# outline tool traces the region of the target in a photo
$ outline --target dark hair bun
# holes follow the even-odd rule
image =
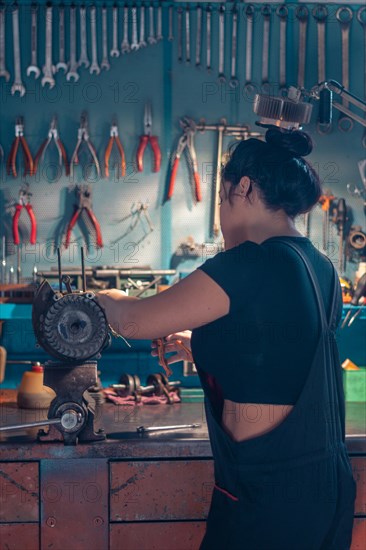
[[[269,145],[285,149],[294,157],[303,157],[308,155],[312,152],[313,144],[310,136],[304,132],[297,130],[290,131],[277,128],[271,128],[267,130],[265,137],[266,141]]]

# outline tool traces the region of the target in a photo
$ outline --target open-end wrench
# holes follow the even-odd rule
[[[38,66],[37,59],[37,27],[38,11],[38,7],[36,4],[32,4],[31,9],[31,64],[27,68],[26,73],[29,77],[33,72],[35,80],[39,77],[41,72]]]
[[[252,81],[252,61],[253,29],[254,17],[255,9],[253,4],[249,4],[244,8],[246,19],[246,51],[245,82],[245,86],[244,88],[247,93],[252,93],[255,87]]]
[[[131,51],[137,51],[139,48],[138,36],[137,23],[137,9],[136,4],[134,4],[131,9],[132,25],[132,30],[131,47]]]
[[[185,38],[186,54],[186,58],[185,60],[186,64],[190,64],[191,60],[190,53],[191,48],[190,47],[190,9],[188,4],[187,4],[185,12]]]
[[[125,4],[123,8],[123,39],[121,45],[121,53],[124,54],[130,52],[130,45],[128,36],[129,28],[129,9],[127,4]]]
[[[326,6],[322,5],[318,5],[313,8],[312,13],[316,21],[317,25],[317,45],[318,67],[318,83],[324,82],[326,79],[326,51],[325,42],[326,20],[328,16],[328,10]],[[318,133],[323,134],[329,134],[332,130],[332,123],[326,124],[320,124],[318,119],[317,125],[317,129]]]
[[[238,14],[237,9],[235,3],[232,9],[232,29],[231,52],[231,72],[229,84],[230,88],[235,88],[238,86],[239,82],[236,75],[237,67],[237,43],[238,21]]]
[[[284,3],[276,8],[276,13],[280,20],[280,48],[279,71],[279,83],[280,91],[283,92],[286,88],[286,36],[287,30],[288,10],[287,6]]]
[[[336,16],[341,26],[342,46],[342,84],[348,91],[349,87],[349,39],[351,23],[353,16],[353,11],[348,7],[339,7],[336,13]],[[338,129],[343,132],[348,132],[352,130],[354,123],[352,119],[347,115],[341,112],[338,121]],[[344,108],[348,109],[349,105],[349,101],[342,95],[342,104]]]
[[[264,4],[261,8],[261,12],[263,19],[263,30],[262,53],[262,77],[261,81],[263,90],[267,90],[269,87],[269,55],[270,33],[271,7],[269,4]]]
[[[139,40],[139,48],[146,47],[147,45],[146,41],[145,40],[145,8],[142,4],[139,9],[140,11],[140,21]]]
[[[366,100],[366,8],[365,6],[358,8],[357,15],[357,19],[362,26],[363,27],[364,37],[364,96]],[[362,140],[362,145],[365,149],[366,147],[366,128],[365,128],[363,133]]]
[[[305,70],[306,54],[307,30],[308,26],[309,10],[305,5],[301,5],[296,8],[295,13],[296,18],[299,22],[299,36],[298,59],[298,67],[297,86],[300,88],[304,88],[305,84]]]
[[[212,37],[212,31],[211,33],[212,25],[212,9],[210,5],[209,4],[206,8],[206,70],[210,73],[212,70],[211,62],[211,58],[212,44],[211,45]]]
[[[196,23],[197,21],[196,29],[195,60],[195,64],[196,68],[201,68],[201,57],[202,35],[202,8],[199,6],[197,6],[196,13]]]
[[[7,83],[10,78],[10,73],[6,70],[5,53],[5,6],[1,5],[0,8],[0,77],[4,77]]]
[[[97,44],[96,21],[96,8],[93,4],[90,8],[90,17],[91,33],[92,55],[92,62],[89,70],[90,74],[95,74],[99,75],[101,70],[98,63],[97,54]]]
[[[169,20],[169,26],[168,37],[168,41],[172,41],[174,40],[173,27],[173,13],[174,15],[173,7],[171,6],[169,6],[168,16]]]
[[[14,82],[11,88],[11,94],[13,95],[18,91],[21,97],[26,93],[26,89],[22,82],[21,77],[21,71],[20,48],[19,23],[19,9],[16,5],[13,7],[12,16],[13,40],[14,66],[14,71],[15,75]]]
[[[48,85],[51,90],[55,85],[55,81],[53,75],[55,72],[55,68],[52,64],[52,33],[53,13],[53,9],[51,4],[47,2],[46,9],[46,21],[45,34],[46,38],[45,43],[45,64],[43,67],[43,77],[41,81],[42,86]]]
[[[183,20],[183,9],[182,7],[178,7],[177,12],[177,23],[178,31],[177,29],[178,37],[178,62],[182,62],[183,58],[183,31],[182,27],[183,23],[182,18]]]
[[[67,81],[70,81],[72,78],[76,83],[79,79],[79,75],[77,71],[79,66],[76,57],[76,8],[73,4],[70,7],[70,59],[69,70],[66,76]]]
[[[148,38],[147,40],[150,45],[156,44],[157,41],[155,36],[154,25],[154,7],[152,3],[149,7],[149,33]]]
[[[162,6],[159,4],[157,8],[157,28],[156,39],[157,41],[161,41],[163,39],[162,28]]]
[[[84,65],[85,68],[88,68],[90,64],[87,53],[87,40],[86,17],[86,7],[81,5],[79,9],[80,23],[80,49],[79,66]]]
[[[101,68],[105,70],[109,70],[110,68],[110,64],[108,58],[108,44],[107,39],[108,41],[107,28],[107,9],[105,5],[102,8],[102,52],[103,56],[101,64]]]
[[[225,83],[226,81],[224,70],[225,70],[225,7],[222,3],[219,8],[219,73],[218,78],[220,83]]]
[[[64,6],[60,5],[58,10],[59,16],[59,60],[56,66],[56,71],[63,70],[65,75],[68,69],[68,65],[65,59],[65,15]]]
[[[112,10],[113,22],[113,30],[112,35],[113,33],[112,44],[112,48],[110,52],[111,57],[118,57],[120,56],[120,52],[118,48],[118,6],[114,5]]]

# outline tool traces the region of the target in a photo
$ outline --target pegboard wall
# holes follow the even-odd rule
[[[239,84],[234,90],[230,87],[232,20],[233,3],[161,2],[106,2],[109,71],[103,70],[97,75],[82,67],[78,69],[80,77],[77,82],[67,80],[62,70],[54,74],[55,86],[51,89],[25,72],[31,61],[31,2],[19,2],[21,77],[27,93],[22,97],[11,93],[14,77],[14,61],[12,15],[15,3],[2,4],[5,21],[5,63],[11,79],[0,78],[1,117],[0,140],[6,160],[12,144],[16,117],[24,117],[25,135],[33,157],[45,138],[53,115],[57,115],[59,131],[69,158],[75,148],[81,112],[87,112],[90,136],[102,166],[112,120],[117,120],[127,163],[126,177],[118,178],[114,166],[109,178],[97,177],[92,169],[88,169],[89,158],[84,152],[72,179],[58,170],[56,148],[52,143],[36,176],[23,178],[20,151],[18,155],[18,178],[8,176],[3,161],[0,191],[1,231],[8,238],[8,265],[16,262],[15,249],[11,245],[11,219],[20,186],[25,180],[30,184],[31,198],[38,225],[37,245],[28,244],[27,220],[23,212],[21,226],[22,276],[30,276],[34,264],[47,270],[56,265],[55,244],[60,241],[73,210],[75,185],[86,180],[92,185],[94,211],[101,225],[104,247],[100,250],[91,247],[86,257],[88,265],[115,265],[135,267],[169,268],[172,253],[189,235],[198,243],[209,241],[216,139],[212,132],[198,133],[195,140],[202,186],[203,201],[195,205],[185,159],[181,160],[173,197],[164,203],[169,159],[180,134],[179,118],[186,115],[197,121],[204,118],[207,123],[217,123],[224,117],[229,124],[246,124],[257,131],[252,105],[253,97],[245,92],[246,4],[235,2],[238,13],[237,72]],[[333,131],[326,135],[318,134],[316,124],[317,108],[315,104],[312,123],[305,127],[315,142],[314,151],[309,159],[318,172],[325,188],[338,198],[345,197],[355,225],[366,226],[362,200],[347,193],[347,183],[362,185],[357,163],[366,156],[362,145],[363,127],[356,123],[349,133],[341,133],[337,127],[338,112],[334,110]],[[133,6],[137,8],[138,28],[140,33],[141,7],[145,7],[145,35],[149,36],[151,5],[157,31],[158,5],[162,8],[162,41],[112,58],[112,5],[118,6],[118,46],[122,42],[126,17],[130,42],[133,34]],[[353,13],[350,31],[350,91],[361,98],[365,97],[365,55],[364,28],[355,16],[360,5],[349,4]],[[342,81],[341,27],[335,15],[339,5],[329,3],[326,24],[326,78]],[[149,147],[145,155],[145,167],[142,173],[137,172],[135,159],[139,137],[143,131],[144,105],[151,101],[153,134],[158,135],[162,156],[161,172],[152,173],[152,156]],[[298,4],[286,3],[288,10],[286,43],[287,85],[297,85],[299,22],[294,12]],[[312,14],[315,4],[305,4],[309,9],[306,48],[305,87],[310,88],[318,82],[317,24]],[[278,89],[280,24],[275,5],[271,4],[269,62],[269,80],[273,89]],[[263,25],[260,4],[255,3],[253,26],[253,81],[258,92],[261,88]],[[139,201],[148,204],[154,230],[150,234],[141,223],[129,231],[129,220],[124,219]],[[219,8],[225,4],[225,48],[224,55],[226,82],[219,83]],[[38,2],[38,66],[45,64],[45,2]],[[73,232],[73,244],[63,254],[63,265],[79,265],[78,248],[83,241],[83,230],[77,225]],[[322,249],[322,210],[317,206],[311,216],[310,239]],[[54,65],[59,61],[59,2],[52,2],[53,12],[52,40]],[[212,12],[212,72],[206,70],[206,55],[207,7]],[[196,56],[197,4],[202,8],[202,34],[201,69],[195,68]],[[102,4],[95,2],[98,64],[102,59]],[[336,228],[331,225],[328,254],[338,266],[338,240]],[[66,59],[70,57],[70,2],[65,1]],[[87,49],[90,61],[92,54],[90,3],[86,2]],[[179,62],[178,12],[183,9],[182,58]],[[189,9],[190,63],[186,55],[186,13]],[[79,2],[74,2],[77,13],[77,56],[80,54]],[[187,271],[203,261],[204,257],[192,263],[186,262],[179,267]],[[346,273],[351,279],[357,264],[348,264]],[[169,23],[172,16],[174,40],[169,40]],[[118,161],[114,150],[111,163]],[[298,219],[298,228],[303,229],[302,220]],[[230,142],[225,139],[224,150]]]

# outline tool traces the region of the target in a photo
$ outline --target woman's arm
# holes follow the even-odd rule
[[[168,289],[154,296],[142,299],[127,296],[124,292],[115,289],[100,291],[97,295],[98,302],[105,311],[108,321],[114,330],[126,338],[139,339],[153,339],[184,330],[191,330],[228,314],[230,306],[230,299],[223,289],[205,273],[198,269],[188,276]]]

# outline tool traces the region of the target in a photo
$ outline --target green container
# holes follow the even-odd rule
[[[363,366],[359,368],[362,370],[343,370],[343,380],[345,396],[345,400],[348,402],[366,402],[366,367]]]

